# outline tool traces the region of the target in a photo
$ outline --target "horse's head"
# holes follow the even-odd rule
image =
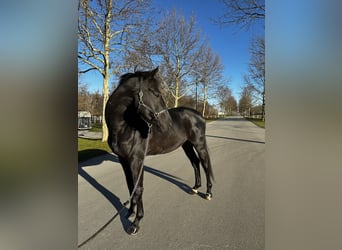
[[[150,126],[153,124],[155,124],[163,130],[168,129],[168,125],[171,118],[170,117],[167,111],[167,107],[163,98],[162,93],[161,81],[156,75],[158,71],[158,67],[151,71],[137,73],[139,81],[136,95],[135,99],[135,103],[137,110],[138,115]]]

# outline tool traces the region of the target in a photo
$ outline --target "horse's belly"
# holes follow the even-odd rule
[[[171,145],[157,144],[153,144],[151,143],[148,148],[147,154],[150,155],[154,155],[163,154],[171,152],[175,150],[183,144],[184,143],[182,143]]]

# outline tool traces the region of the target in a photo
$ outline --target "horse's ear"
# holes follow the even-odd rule
[[[159,66],[157,67],[153,70],[151,72],[151,76],[154,77],[157,72],[158,72],[159,68]]]

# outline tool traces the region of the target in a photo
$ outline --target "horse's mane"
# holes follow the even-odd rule
[[[151,75],[151,71],[137,71],[133,73],[127,73],[120,76],[119,86],[120,85],[121,85],[129,79],[135,77],[142,78],[146,78]]]

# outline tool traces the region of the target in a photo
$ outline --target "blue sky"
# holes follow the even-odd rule
[[[247,73],[249,58],[249,48],[251,40],[255,34],[264,34],[263,26],[260,24],[252,26],[249,30],[241,29],[237,27],[220,27],[212,23],[211,19],[222,15],[223,11],[222,4],[217,0],[153,0],[152,2],[155,7],[167,10],[172,10],[174,7],[181,12],[187,17],[193,13],[196,17],[198,28],[202,29],[202,34],[205,35],[213,51],[219,55],[225,68],[223,77],[231,79],[229,86],[232,91],[235,98],[238,101],[243,83],[243,75]],[[81,77],[83,83],[87,83],[90,91],[98,90],[102,92],[102,80],[99,74],[95,72],[91,72]],[[211,100],[212,104],[214,104],[216,100]]]

